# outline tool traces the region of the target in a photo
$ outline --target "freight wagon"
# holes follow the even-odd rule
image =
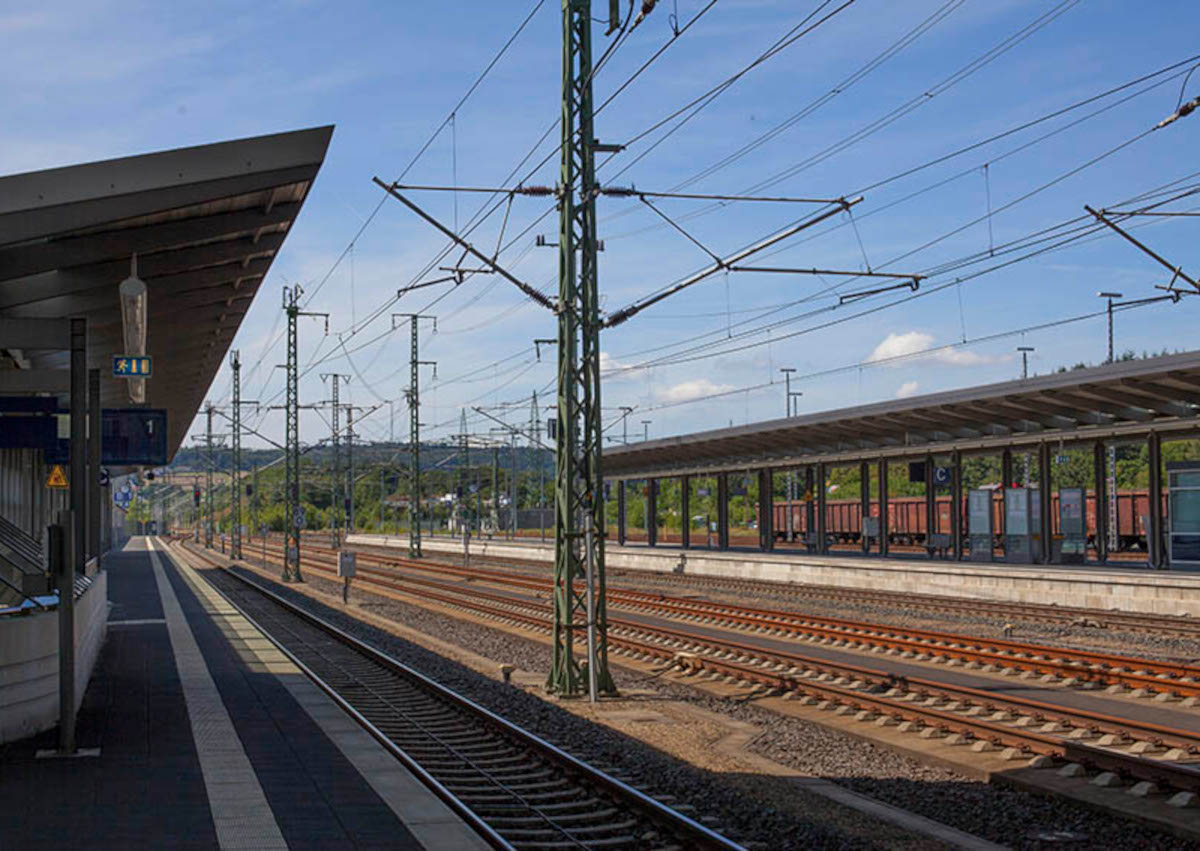
[[[923,496],[889,498],[888,538],[890,544],[924,546],[928,535],[925,500]],[[1118,550],[1146,549],[1145,521],[1149,513],[1149,495],[1147,490],[1122,490],[1117,493],[1117,530]],[[826,532],[830,543],[860,543],[862,532],[862,503],[856,499],[826,500]],[[804,540],[807,535],[807,505],[804,501],[784,501],[773,503],[774,534],[777,540],[788,541],[787,517],[790,509],[792,515],[792,540]],[[949,534],[952,529],[950,495],[940,495],[935,498],[935,533]],[[1088,490],[1086,498],[1086,516],[1088,543],[1093,546],[1096,528],[1096,502],[1094,492]],[[1002,542],[1003,518],[1003,493],[998,489],[993,494],[993,524],[999,546]],[[1059,497],[1056,491],[1052,496],[1051,515],[1054,534],[1059,534]],[[969,533],[965,493],[960,514],[964,538]],[[879,517],[879,500],[870,500],[868,516]],[[1163,512],[1166,517],[1166,497],[1164,493]]]

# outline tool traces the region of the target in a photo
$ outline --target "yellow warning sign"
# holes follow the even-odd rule
[[[64,469],[62,465],[53,465],[46,482],[46,487],[51,488],[64,489],[69,488],[69,483]]]

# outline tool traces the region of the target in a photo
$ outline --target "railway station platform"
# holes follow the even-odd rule
[[[912,593],[1024,603],[1055,604],[1060,606],[1200,617],[1200,571],[1175,570],[1168,572],[1112,566],[981,563],[842,555],[806,555],[798,553],[692,549],[667,546],[619,545],[610,542],[605,549],[607,568],[639,570]],[[553,558],[553,545],[533,539],[476,538],[470,542],[470,555],[550,562]],[[407,552],[408,537],[358,534],[346,537],[349,545],[391,546]],[[462,555],[462,541],[444,537],[422,536],[422,549],[428,554]]]
[[[76,755],[57,756],[55,731],[0,746],[0,834],[10,848],[437,849],[480,849],[489,847],[422,784],[337,706],[281,652],[189,566],[173,558],[160,541],[135,537],[123,550],[104,557],[109,599],[108,635],[78,715]]]

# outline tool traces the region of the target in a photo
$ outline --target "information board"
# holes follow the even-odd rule
[[[1200,461],[1167,462],[1169,494],[1168,511],[1168,545],[1170,565],[1200,566]]]
[[[968,492],[968,524],[971,561],[991,561],[993,556],[994,525],[993,510],[993,492],[989,489],[973,489]]]
[[[165,409],[131,408],[127,409],[102,409],[102,423],[101,464],[114,466],[161,466],[167,464],[167,413]],[[66,436],[55,439],[45,452],[47,463],[68,463],[70,454],[70,439]]]
[[[1062,488],[1059,492],[1059,526],[1062,536],[1060,559],[1062,563],[1080,563],[1086,558],[1086,532],[1084,512],[1085,502],[1085,493],[1083,488]]]
[[[1025,488],[1009,488],[1004,491],[1005,517],[1005,561],[1012,563],[1032,563],[1032,538],[1030,520],[1031,499],[1029,490]]]

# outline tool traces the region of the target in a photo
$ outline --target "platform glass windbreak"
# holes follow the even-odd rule
[[[968,492],[968,524],[970,544],[970,560],[975,561],[992,561],[992,545],[994,532],[993,525],[993,491],[989,488],[975,488]]]
[[[1169,505],[1169,553],[1171,565],[1200,566],[1200,462],[1177,462],[1168,466]]]
[[[1028,488],[1011,488],[1006,491],[1005,498],[1005,560],[1011,563],[1031,563],[1033,554],[1033,537],[1031,533],[1031,494]]]
[[[1060,554],[1062,562],[1082,562],[1086,557],[1087,532],[1085,522],[1085,489],[1072,487],[1060,489],[1058,502],[1059,510],[1059,526],[1062,537]]]

